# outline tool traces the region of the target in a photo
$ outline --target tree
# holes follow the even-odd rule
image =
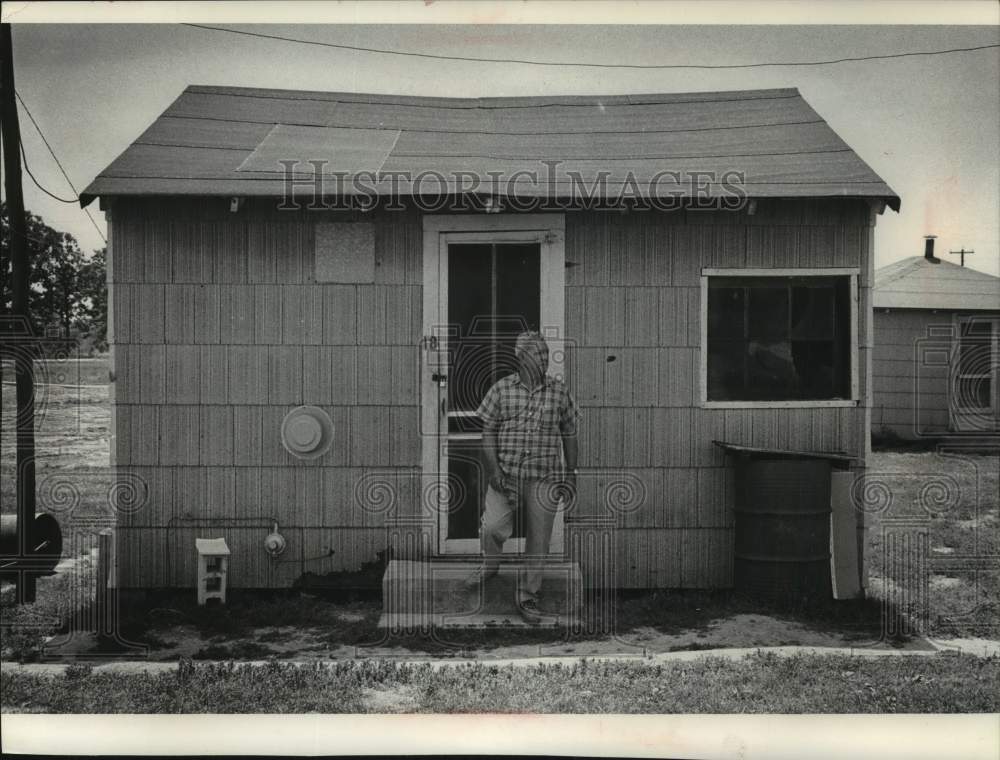
[[[106,268],[106,248],[101,248],[89,259],[84,262],[79,273],[79,287],[84,303],[86,327],[90,341],[94,348],[100,351],[107,350],[107,314],[108,306]]]
[[[27,242],[31,268],[29,280],[29,307],[36,331],[51,330],[54,325],[63,336],[69,336],[93,330],[91,323],[99,314],[106,314],[106,295],[96,280],[103,280],[104,256],[100,251],[91,260],[86,259],[73,235],[52,229],[41,218],[27,211],[26,216]],[[11,284],[11,265],[9,239],[11,232],[8,207],[5,202],[0,208],[0,313],[11,313],[13,308]]]

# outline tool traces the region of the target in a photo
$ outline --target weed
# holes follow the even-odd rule
[[[278,654],[274,649],[252,641],[241,640],[227,644],[214,644],[200,649],[193,655],[193,659],[204,660],[220,660],[235,659],[239,660],[254,659],[261,659]]]
[[[668,648],[668,652],[687,651],[696,651],[726,648],[725,644],[716,643],[710,644],[703,644],[695,642],[679,645],[673,645]]]
[[[31,662],[39,659],[46,640],[60,629],[59,618],[45,612],[44,605],[34,604],[3,608],[0,612],[0,648],[3,658],[20,662]]]
[[[66,667],[64,674],[64,678],[68,680],[75,680],[89,677],[93,672],[93,668],[91,664],[87,663],[72,663]]]

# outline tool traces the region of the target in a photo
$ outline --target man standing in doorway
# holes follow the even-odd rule
[[[489,483],[481,525],[480,538],[484,558],[483,565],[465,581],[470,588],[497,574],[504,542],[512,535],[517,507],[523,503],[526,522],[526,567],[518,576],[516,602],[523,618],[532,624],[542,620],[537,601],[556,511],[563,496],[567,502],[575,496],[577,455],[577,410],[574,400],[561,380],[548,375],[548,345],[539,332],[524,332],[516,338],[515,351],[518,371],[501,379],[489,389],[477,411],[484,424],[483,445]]]

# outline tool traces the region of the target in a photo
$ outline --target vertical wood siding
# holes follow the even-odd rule
[[[422,229],[419,213],[281,213],[253,201],[233,216],[222,202],[122,201],[113,208],[114,276],[111,298],[115,343],[115,466],[145,483],[146,504],[120,519],[122,580],[124,586],[193,585],[195,519],[228,540],[234,556],[230,579],[234,586],[285,586],[303,571],[357,570],[386,546],[385,515],[420,510],[419,332],[421,323]],[[799,409],[703,409],[698,406],[700,359],[700,274],[703,267],[860,267],[862,304],[869,304],[871,259],[868,207],[851,201],[759,202],[756,214],[711,212],[631,213],[568,212],[566,216],[566,372],[582,411],[579,515],[616,515],[616,582],[623,587],[724,587],[732,584],[733,478],[725,457],[710,441],[723,438],[751,445],[865,452],[864,407]],[[314,283],[312,252],[317,222],[372,222],[375,233],[374,280],[364,284]],[[298,404],[318,404],[330,414],[335,428],[333,449],[317,460],[296,460],[282,448],[278,432],[285,413]],[[278,522],[290,543],[282,564],[270,561],[259,545],[272,520]],[[867,310],[862,307],[860,323],[862,398],[866,395]],[[875,372],[876,390],[888,376]]]
[[[948,394],[948,367],[921,360],[922,348],[947,352],[952,349],[949,337],[934,337],[942,332],[947,336],[952,328],[952,314],[917,310],[894,310],[874,313],[874,344],[872,371],[872,429],[874,433],[891,432],[908,439],[947,430],[949,423]]]
[[[112,221],[116,259],[111,294],[116,376],[114,462],[122,477],[133,477],[143,484],[144,506],[120,517],[121,571],[124,586],[194,585],[194,536],[225,535],[233,553],[230,582],[234,586],[287,586],[302,572],[354,571],[385,548],[385,511],[360,502],[367,496],[359,485],[373,466],[386,471],[380,482],[398,485],[392,498],[402,509],[415,499],[420,452],[417,382],[422,234],[419,216],[409,213],[386,214],[375,220],[375,277],[370,284],[315,283],[313,279],[313,235],[316,222],[373,221],[372,216],[343,213],[282,214],[257,203],[232,216],[222,202],[123,201],[115,205]],[[333,448],[318,460],[297,460],[280,444],[280,425],[286,413],[299,404],[317,404],[329,413],[336,429]],[[272,520],[278,522],[290,545],[280,564],[270,561],[260,546]]]
[[[724,439],[748,445],[795,449],[844,450],[865,457],[867,429],[864,422],[867,388],[863,386],[858,408],[704,409],[699,406],[701,270],[706,267],[781,268],[859,267],[859,377],[864,379],[869,346],[866,337],[870,288],[869,210],[862,202],[759,202],[757,213],[694,212],[665,214],[569,213],[566,217],[568,381],[582,409],[580,440],[581,515],[617,515],[616,576],[621,586],[720,587],[732,585],[733,497],[732,470],[712,439]],[[633,501],[620,504],[619,492],[637,492]]]

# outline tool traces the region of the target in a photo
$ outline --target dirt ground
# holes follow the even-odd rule
[[[546,643],[513,643],[497,646],[470,647],[468,642],[457,642],[453,656],[499,659],[546,656],[637,654],[643,655],[688,650],[784,646],[861,647],[883,648],[891,645],[871,639],[866,641],[849,632],[824,632],[810,629],[802,624],[765,615],[738,614],[710,622],[706,630],[694,630],[677,633],[667,633],[652,627],[640,627],[607,639],[553,641]],[[239,648],[240,642],[266,639],[274,657],[293,657],[298,660],[333,659],[382,655],[393,656],[421,654],[422,649],[393,645],[391,638],[380,644],[331,647],[322,643],[323,632],[281,627],[266,627],[253,630],[247,639],[230,640],[226,642],[233,650]],[[177,645],[169,649],[158,651],[155,656],[170,660],[183,656],[193,656],[204,649],[207,643],[194,628],[178,626],[163,632]],[[932,649],[925,641],[915,640],[903,644],[904,648]],[[449,632],[439,632],[441,642],[448,642]]]
[[[506,660],[515,658],[629,655],[648,656],[672,652],[763,647],[798,646],[824,648],[934,650],[925,639],[883,640],[872,621],[860,628],[846,619],[843,624],[798,619],[789,615],[728,611],[723,604],[701,616],[690,610],[679,610],[674,621],[670,615],[645,625],[623,620],[617,634],[591,637],[552,629],[470,630],[437,630],[432,637],[392,636],[373,627],[379,612],[378,602],[339,604],[306,598],[305,603],[321,605],[325,624],[255,625],[232,621],[225,609],[153,607],[143,616],[144,625],[135,625],[134,619],[123,624],[124,637],[146,648],[130,652],[143,661],[175,662],[182,657],[198,660],[253,660],[274,659],[307,662],[319,660],[383,657],[411,658],[424,656]],[[64,635],[51,638],[46,658],[84,656],[101,660],[103,654],[114,657],[92,634]],[[282,602],[287,617],[295,618],[298,602]]]

